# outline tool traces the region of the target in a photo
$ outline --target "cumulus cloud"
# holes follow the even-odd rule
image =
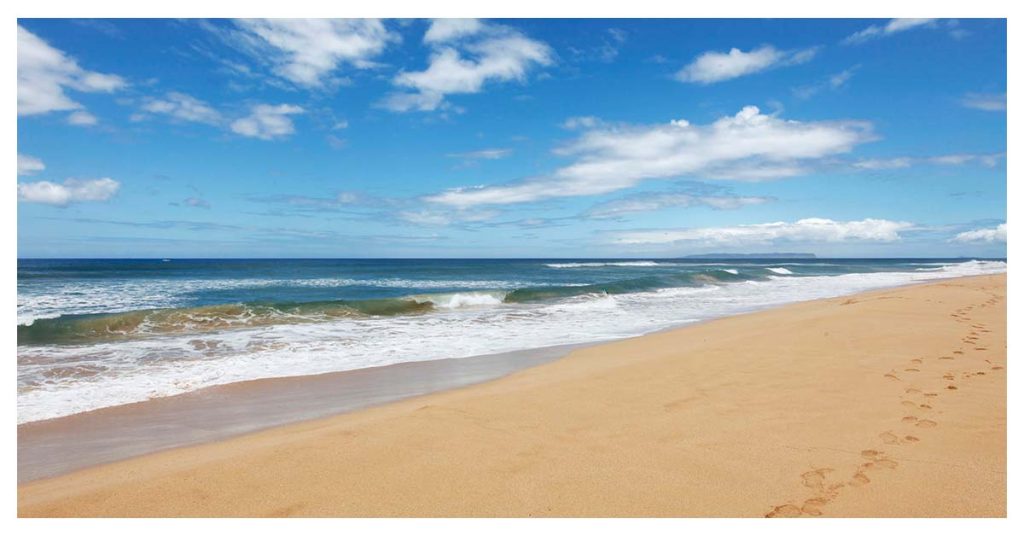
[[[244,46],[262,59],[267,57],[274,63],[274,70],[278,75],[291,82],[304,87],[321,87],[327,78],[342,65],[349,65],[357,69],[371,68],[377,65],[371,60],[384,51],[388,44],[398,40],[398,36],[388,30],[379,19],[248,19],[235,22],[242,32],[238,38],[244,40]]]
[[[649,193],[634,195],[596,205],[584,213],[582,216],[597,219],[606,219],[617,218],[630,213],[647,212],[669,208],[686,208],[703,206],[718,210],[730,210],[770,202],[774,198],[759,196],[740,196],[724,193],[709,195],[703,195],[691,193]]]
[[[738,180],[762,180],[804,173],[804,164],[852,150],[857,145],[873,139],[871,125],[865,122],[841,121],[797,122],[763,114],[755,106],[747,106],[734,116],[727,116],[707,125],[694,125],[682,119],[663,124],[632,126],[600,126],[583,132],[579,138],[560,150],[560,154],[574,158],[574,162],[556,170],[552,174],[501,185],[453,189],[427,197],[426,201],[459,207],[521,203],[553,198],[603,194],[628,188],[645,180],[700,176]]]
[[[45,164],[41,159],[31,156],[18,153],[17,156],[17,176],[32,175],[41,171],[45,170]]]
[[[932,18],[900,18],[891,20],[886,24],[881,26],[877,25],[872,25],[845,38],[842,42],[844,44],[858,44],[875,39],[916,28],[932,26],[936,20]]]
[[[82,92],[112,92],[123,88],[126,84],[124,80],[118,76],[90,71],[81,68],[75,60],[19,25],[17,30],[18,68],[18,116],[42,114],[58,111],[80,111],[84,107],[67,95],[66,91],[70,90]],[[82,124],[80,115],[77,123],[71,118],[73,124]]]
[[[161,98],[145,98],[140,108],[145,112],[151,114],[165,115],[181,121],[194,122],[217,125],[222,122],[221,114],[216,110],[206,103],[189,95],[178,92],[170,92]]]
[[[783,242],[804,243],[845,242],[857,241],[866,242],[893,242],[901,239],[900,232],[914,228],[912,223],[879,219],[867,219],[856,221],[838,221],[821,218],[809,218],[791,222],[779,222],[721,227],[627,231],[612,234],[613,243],[634,245],[653,244],[667,244],[684,242],[723,246],[762,244],[771,244]]]
[[[952,242],[965,243],[994,243],[998,242],[1005,243],[1007,240],[1007,224],[1003,223],[994,228],[987,228],[972,230],[960,233],[951,239]]]
[[[18,196],[20,201],[61,206],[66,206],[73,203],[95,201],[107,201],[115,195],[121,187],[119,182],[109,178],[90,180],[68,179],[61,184],[45,181],[22,183],[18,184]]]
[[[393,80],[393,84],[404,90],[388,95],[379,105],[394,112],[419,111],[432,111],[444,106],[447,95],[479,93],[490,82],[524,81],[528,73],[534,66],[545,66],[553,63],[553,53],[547,44],[527,37],[512,28],[477,21],[475,26],[467,21],[440,20],[433,22],[424,39],[426,43],[434,48],[427,69],[423,71],[401,72]]]
[[[680,81],[704,84],[709,84],[752,74],[772,68],[803,63],[812,59],[817,54],[817,48],[784,51],[777,49],[770,45],[765,45],[747,52],[733,47],[729,52],[708,51],[700,55],[691,63],[676,73],[676,79]]]
[[[1005,92],[1000,94],[970,93],[966,94],[962,100],[963,106],[974,109],[986,111],[1006,111],[1007,107],[1007,96]]]
[[[289,116],[304,113],[302,107],[286,104],[276,105],[258,104],[252,107],[250,115],[236,120],[230,124],[230,129],[239,135],[267,140],[289,136],[295,131],[293,123]]]

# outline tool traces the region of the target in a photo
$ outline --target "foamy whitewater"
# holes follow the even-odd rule
[[[670,260],[194,260],[19,260],[18,272],[18,418],[22,423],[187,392],[210,386],[248,380],[351,370],[405,362],[476,356],[557,345],[622,339],[689,323],[799,301],[829,297],[935,279],[1005,272],[1006,262],[986,260],[810,260]]]

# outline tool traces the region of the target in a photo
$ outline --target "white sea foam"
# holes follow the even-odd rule
[[[420,296],[414,296],[410,298],[421,303],[428,302],[432,303],[435,307],[447,309],[454,309],[468,307],[495,306],[502,305],[506,292],[461,292],[459,293],[426,295]]]
[[[430,314],[348,319],[310,324],[283,324],[200,334],[166,336],[79,346],[19,346],[18,351],[18,422],[28,422],[196,390],[204,387],[247,380],[350,370],[404,362],[465,357],[564,344],[604,341],[634,336],[691,322],[750,311],[791,302],[839,296],[857,292],[943,278],[1006,272],[1005,262],[973,261],[944,265],[937,271],[876,272],[823,276],[789,277],[615,295],[596,294],[579,296],[553,303],[523,304],[488,303],[496,294],[464,292],[448,294],[449,308],[441,306]],[[73,371],[89,371],[85,374],[69,374]]]
[[[734,269],[722,269],[722,271],[735,275],[738,275],[738,270]]]
[[[792,275],[793,273],[792,271],[786,268],[778,267],[767,267],[766,270],[770,271],[776,274],[785,275]]]

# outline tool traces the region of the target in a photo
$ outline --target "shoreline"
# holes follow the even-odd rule
[[[428,460],[418,458],[415,439],[420,436],[433,437],[436,440],[447,430],[432,430],[427,425],[428,422],[436,427],[450,428],[460,439],[468,439],[478,434],[488,435],[494,426],[484,426],[480,419],[487,423],[495,420],[505,424],[497,429],[507,428],[507,421],[514,417],[505,413],[512,412],[521,425],[525,421],[545,421],[534,424],[536,427],[552,427],[551,420],[558,421],[562,434],[570,435],[587,432],[588,427],[580,423],[581,429],[569,433],[574,426],[560,421],[557,416],[547,416],[522,410],[516,413],[515,406],[503,409],[492,398],[513,398],[521,404],[533,406],[537,402],[527,394],[553,402],[552,407],[574,407],[579,418],[581,415],[598,420],[593,423],[594,428],[602,428],[600,419],[586,410],[593,410],[593,405],[602,406],[605,403],[601,397],[579,396],[584,394],[594,395],[600,388],[610,389],[612,395],[625,395],[628,403],[631,395],[642,398],[645,395],[627,392],[613,385],[606,373],[617,371],[626,374],[626,386],[631,380],[634,387],[658,387],[661,382],[657,374],[651,376],[652,368],[672,370],[680,367],[689,370],[691,378],[676,387],[687,395],[657,407],[651,414],[641,412],[634,415],[635,418],[619,422],[620,434],[632,430],[638,433],[648,434],[650,427],[645,428],[639,421],[654,419],[652,426],[674,438],[682,431],[678,429],[661,429],[665,415],[697,405],[717,389],[728,389],[728,385],[702,375],[699,370],[692,367],[701,364],[720,369],[722,364],[708,361],[708,358],[697,349],[703,349],[705,352],[725,355],[735,363],[736,360],[757,370],[762,364],[756,361],[751,362],[743,351],[738,354],[733,347],[732,352],[714,346],[758,335],[772,344],[784,344],[791,351],[798,353],[805,349],[784,338],[773,337],[770,329],[766,331],[764,319],[770,319],[769,323],[803,315],[815,320],[815,311],[823,315],[822,310],[833,314],[846,314],[848,311],[834,312],[845,303],[847,305],[884,300],[889,305],[890,300],[885,300],[886,296],[906,299],[907,295],[934,294],[941,288],[974,288],[976,285],[995,285],[1005,297],[1005,275],[981,276],[923,282],[834,298],[800,302],[755,312],[725,317],[633,338],[591,345],[581,350],[574,350],[568,356],[537,366],[526,368],[492,381],[410,397],[403,400],[330,417],[272,428],[229,439],[151,454],[115,463],[98,466],[50,479],[29,482],[19,486],[19,515],[254,515],[253,505],[235,498],[230,505],[219,505],[223,510],[212,510],[210,506],[182,500],[181,494],[170,482],[179,479],[181,473],[215,475],[221,492],[233,487],[230,478],[224,474],[227,470],[219,466],[236,462],[226,463],[225,451],[245,458],[266,457],[271,444],[282,450],[295,450],[302,441],[313,442],[323,446],[326,434],[338,429],[364,426],[375,433],[369,435],[383,441],[386,436],[394,439],[394,433],[382,428],[384,423],[399,420],[406,431],[405,440],[390,443],[377,443],[377,448],[383,444],[401,450],[399,458],[407,463],[401,464],[406,470],[422,473],[440,469]],[[573,504],[572,501],[560,503],[557,509],[549,511],[532,511],[529,506],[538,504],[520,496],[512,502],[520,506],[516,508],[513,505],[484,505],[476,502],[433,503],[433,509],[425,508],[422,497],[403,510],[393,500],[373,506],[363,502],[362,494],[355,492],[353,496],[346,496],[354,503],[345,502],[342,510],[323,511],[324,505],[317,507],[308,504],[286,512],[262,512],[263,515],[672,515],[673,509],[657,500],[652,503],[617,503],[614,500],[609,504]],[[919,448],[926,444],[925,439],[906,434],[906,437],[894,436],[895,442],[890,445],[885,439],[892,432],[881,432],[873,440],[882,443],[874,448],[861,449],[862,457],[869,460],[860,463],[870,465],[873,470],[890,469],[891,465],[900,463],[885,452],[890,449],[912,446]],[[997,376],[1001,377],[1002,397],[1002,503],[994,505],[981,515],[1005,515],[1005,368],[991,371],[986,376],[972,376],[975,381],[994,381]],[[494,451],[505,452],[507,446],[496,444],[492,441],[482,441],[493,449],[481,451],[473,447],[472,442],[452,440],[452,450],[474,452],[482,458],[478,463],[472,456],[470,466],[484,463],[515,463],[516,456],[499,456]],[[822,490],[826,490],[824,482],[830,478],[829,475],[840,470],[830,467],[826,470],[821,466],[794,479],[798,485],[803,480],[802,489],[814,491],[820,482]],[[365,443],[357,454],[346,450],[349,459],[371,458],[379,463],[370,465],[385,476],[391,474],[386,463],[376,458],[387,454],[376,453]],[[702,508],[696,508],[690,515],[758,515],[757,512],[723,508],[704,503]],[[826,504],[842,502],[825,492],[823,497],[810,497],[810,503],[797,506],[797,512],[823,510]],[[519,447],[524,443],[549,444],[553,438],[543,434],[537,438],[527,430],[515,428]],[[296,463],[272,457],[272,464],[257,463],[252,470],[257,475],[269,476],[281,464]],[[127,499],[124,494],[130,489],[140,488],[151,495],[159,491],[162,500],[148,502],[142,497]],[[527,448],[520,453],[528,458],[531,452],[547,453],[550,462],[561,457],[558,449],[538,447],[532,450]],[[915,313],[927,316],[929,321],[944,325],[952,322],[949,318],[931,318],[937,316],[934,311],[928,312],[928,307]],[[879,385],[890,388],[889,372],[879,373],[870,388],[879,389]],[[997,336],[1005,341],[1005,308],[1002,309],[1002,329],[989,329],[986,336]],[[560,474],[562,472],[556,463],[546,473],[542,469],[539,477],[540,483],[551,478],[551,473]],[[643,348],[644,357],[625,361],[621,359],[622,352],[631,353]],[[750,416],[726,411],[724,416],[738,419],[738,424],[749,423]],[[360,430],[349,435],[341,434],[344,443],[360,443]],[[696,466],[706,473],[716,467],[722,471],[723,460],[709,465],[696,463]],[[602,447],[595,451],[586,448],[576,454],[601,459]],[[456,414],[438,410],[439,405],[461,404]],[[673,349],[686,348],[687,360],[673,359]],[[756,378],[747,378],[749,371],[728,371],[756,384]],[[695,460],[685,457],[674,460],[684,465],[695,466]],[[572,387],[569,393],[552,392],[551,386]],[[617,442],[623,439],[614,433],[604,437],[604,442]],[[992,345],[991,351],[1002,352],[1002,367],[1005,367],[1005,342],[1002,349]],[[641,481],[653,480],[664,484],[657,474],[646,474],[647,479],[640,478]],[[691,418],[708,419],[707,408],[695,412],[699,414]],[[359,472],[355,466],[347,469],[331,468],[350,476],[351,471]],[[950,338],[940,327],[933,338]],[[537,494],[534,481],[520,482]],[[129,467],[132,467],[132,479],[119,474]],[[821,363],[811,361],[798,364],[821,368]],[[103,499],[98,503],[89,501],[85,498],[95,497],[98,492]],[[648,447],[659,452],[663,445],[657,441]],[[934,421],[913,416],[918,425]],[[781,508],[781,513],[792,513],[790,508],[785,508],[788,503],[775,506]],[[835,363],[836,359],[828,360],[838,368],[848,367],[849,364]],[[503,415],[504,419],[489,415],[475,416],[479,412]],[[306,496],[292,486],[285,486],[298,496]],[[771,395],[772,389],[758,391],[755,395]],[[808,386],[802,383],[796,392],[799,396]],[[686,515],[686,509],[679,510],[679,504],[674,511],[678,515]],[[858,474],[868,479],[868,475],[856,472],[851,482],[856,483]],[[999,466],[999,451],[994,453],[995,467]],[[709,423],[721,433],[722,423]],[[874,323],[871,318],[858,318],[858,322]],[[955,511],[944,511],[944,515],[964,515]],[[459,412],[470,412],[473,416],[461,418]],[[647,468],[642,465],[632,468],[644,473]],[[800,324],[794,324],[792,330],[807,329]],[[859,487],[847,482],[841,489]],[[666,394],[654,388],[652,396]],[[923,346],[934,346],[932,341],[922,341]],[[189,461],[190,455],[206,461]],[[614,479],[609,474],[603,477],[615,480],[624,475],[616,475]],[[404,445],[405,440],[413,440],[413,446]],[[769,375],[776,383],[784,379]],[[878,325],[873,327],[884,330],[890,326]],[[498,471],[507,478],[511,478],[507,471]],[[841,331],[849,329],[838,325],[834,329]],[[781,371],[771,369],[766,371],[776,375]],[[472,477],[455,470],[464,479]],[[886,515],[878,512],[868,512],[866,515]],[[528,462],[526,465],[536,472],[538,469]],[[394,486],[401,482],[401,480],[389,480]],[[913,446],[906,437],[915,437]],[[556,443],[562,442],[564,438],[554,437]],[[820,396],[821,386],[813,389]],[[998,418],[992,425],[999,429]],[[380,499],[379,493],[367,494]],[[400,489],[413,486],[412,484],[399,486]],[[916,504],[918,507],[926,507],[927,503]],[[876,400],[866,405],[877,406]],[[442,440],[440,444],[443,447],[449,444]],[[571,460],[562,460],[575,467]],[[167,494],[176,500],[167,501]],[[613,412],[617,407],[604,408]],[[924,360],[923,356],[909,359]],[[738,397],[745,396],[739,393],[731,393]],[[842,493],[841,498],[853,494]],[[591,473],[596,467],[586,468]],[[92,507],[83,507],[83,501]],[[996,496],[1000,496],[1000,490],[995,491]],[[923,372],[923,364],[917,372]],[[744,384],[735,380],[732,384]],[[442,455],[448,455],[442,447]],[[758,343],[757,349],[766,341]],[[710,382],[710,387],[701,385]],[[352,483],[357,480],[343,480]],[[901,302],[894,298],[891,302]],[[875,453],[869,456],[865,452]],[[905,367],[908,370],[916,367]]]
[[[70,415],[18,424],[18,483],[22,484],[96,466],[172,449],[219,441],[262,430],[334,416],[407,399],[495,380],[524,369],[562,358],[576,349],[639,338],[687,328],[722,319],[768,311],[793,305],[837,298],[843,295],[752,308],[724,316],[689,321],[646,333],[617,339],[568,344],[465,357],[403,362],[386,365],[325,373],[255,379],[210,386],[180,394],[100,408]],[[925,280],[872,290],[867,293],[933,283],[937,280]],[[355,391],[338,393],[338,388]]]

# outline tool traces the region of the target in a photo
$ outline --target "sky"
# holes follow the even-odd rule
[[[975,19],[681,20],[474,20],[102,20],[20,19],[18,23],[18,257],[665,257],[712,253],[801,252],[826,257],[1006,257],[1006,20]]]

